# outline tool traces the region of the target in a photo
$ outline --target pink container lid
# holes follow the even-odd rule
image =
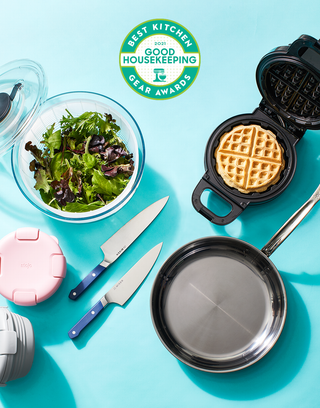
[[[17,305],[28,306],[34,305],[47,299],[57,290],[66,274],[66,261],[56,237],[48,235],[35,228],[21,228],[14,232],[9,234],[0,240],[0,294]]]

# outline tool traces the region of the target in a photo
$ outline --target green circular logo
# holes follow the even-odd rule
[[[142,96],[153,99],[162,100],[172,98],[178,96],[189,88],[196,78],[200,67],[200,52],[196,41],[190,32],[183,26],[173,21],[162,19],[155,19],[143,23],[133,29],[126,37],[121,47],[120,54],[120,68],[124,78],[130,87]]]

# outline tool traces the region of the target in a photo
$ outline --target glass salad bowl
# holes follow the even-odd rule
[[[12,167],[14,178],[19,188],[28,201],[43,213],[58,220],[76,223],[81,223],[99,220],[115,213],[130,199],[136,190],[141,179],[145,160],[145,149],[142,134],[134,118],[124,107],[112,99],[100,94],[88,92],[69,92],[47,99],[47,78],[41,65],[31,60],[23,59],[10,62],[0,67],[0,156],[12,149]],[[44,133],[48,134],[48,129],[59,135],[60,120],[68,114],[67,109],[74,118],[92,111],[95,118],[101,116],[98,127],[91,127],[90,139],[79,138],[80,144],[76,145],[76,139],[66,136],[47,146],[42,143]],[[80,146],[82,156],[75,174],[71,165],[64,159],[60,166],[68,166],[68,173],[63,173],[65,167],[59,167],[58,157],[65,159],[65,149],[74,150],[67,154],[69,160]],[[85,163],[99,181],[95,186],[99,185],[101,190],[108,193],[99,195],[90,184],[90,172],[83,185],[83,174],[81,168],[86,160],[89,164]],[[41,165],[25,147],[28,142],[34,153],[38,148],[42,151],[47,148],[46,155],[50,154],[50,161],[47,157]],[[53,204],[55,208],[47,204],[43,201],[39,192],[39,176],[53,176],[53,171],[60,175],[55,184],[52,184],[52,177],[47,177],[45,187],[40,191],[48,204]],[[69,203],[75,203],[70,207],[57,205],[67,191]],[[91,201],[93,201],[94,210],[83,212],[64,211],[60,208],[84,211],[92,208]],[[78,197],[82,192],[86,193],[87,200],[83,199],[79,206]],[[72,147],[62,144],[62,139],[72,143]],[[89,166],[94,162],[96,172]],[[114,178],[120,172],[124,172],[123,176]],[[53,154],[56,158],[53,167]],[[112,180],[117,180],[117,187]],[[89,141],[88,146],[83,140]],[[37,180],[33,177],[36,172]],[[67,177],[71,173],[74,177]],[[84,148],[86,155],[82,154]],[[60,156],[56,156],[60,150]],[[73,184],[76,179],[77,185]],[[99,135],[102,126],[102,133]]]
[[[130,113],[121,105],[112,99],[100,94],[88,92],[70,92],[55,96],[47,100],[41,105],[40,112],[29,127],[24,131],[22,136],[12,149],[12,169],[15,180],[19,188],[28,201],[43,213],[58,220],[75,223],[82,223],[96,221],[112,215],[124,206],[130,200],[137,188],[142,176],[145,159],[145,149],[143,137],[138,125]],[[112,115],[120,129],[117,135],[125,145],[127,150],[133,155],[134,169],[128,183],[122,192],[112,201],[97,209],[85,212],[71,212],[51,207],[43,201],[38,190],[34,188],[36,182],[33,172],[28,168],[34,157],[25,148],[26,143],[30,142],[42,150],[44,145],[40,143],[46,130],[55,124],[54,131],[59,130],[61,117],[66,115],[68,110],[75,118],[86,112],[95,112]]]

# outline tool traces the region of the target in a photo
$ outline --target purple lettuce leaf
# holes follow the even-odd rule
[[[108,163],[111,163],[115,161],[121,157],[132,157],[132,155],[130,154],[120,146],[118,145],[112,145],[114,146],[107,147],[105,151],[106,152],[101,153],[101,154]]]
[[[71,190],[69,186],[68,181],[64,179],[59,180],[61,181],[54,180],[51,184],[51,186],[55,191],[54,196],[60,206],[65,206],[68,201],[69,203],[74,202],[75,198],[74,194]]]
[[[103,165],[102,164],[101,169],[104,175],[110,177],[114,177],[118,174],[125,173],[129,176],[132,175],[134,170],[133,161],[132,161],[128,164],[123,164],[115,166],[107,166]]]

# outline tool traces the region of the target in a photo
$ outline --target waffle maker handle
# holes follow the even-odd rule
[[[192,196],[192,203],[194,207],[197,211],[211,222],[218,225],[226,225],[230,223],[236,219],[243,211],[247,206],[250,202],[242,202],[241,205],[238,204],[225,195],[219,190],[215,188],[212,184],[208,182],[203,178],[202,178],[194,190]],[[200,199],[203,192],[208,189],[226,201],[231,205],[231,211],[226,215],[222,217],[217,215],[210,210],[205,206],[203,204]]]

